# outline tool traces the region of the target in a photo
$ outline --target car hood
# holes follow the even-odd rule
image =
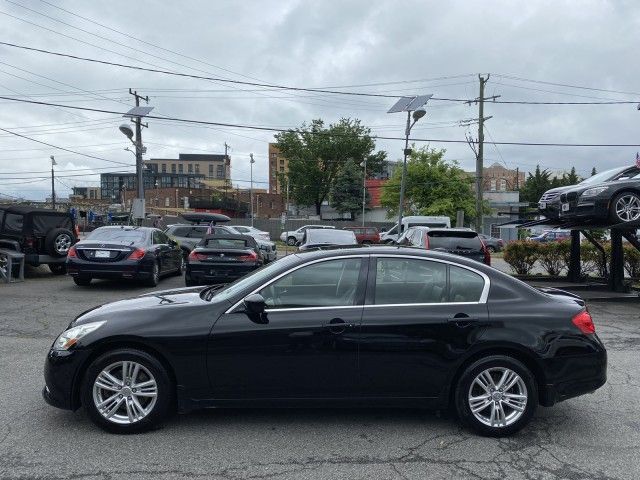
[[[548,190],[544,192],[543,196],[547,194],[553,193],[557,193],[559,194],[564,193],[575,188],[579,188],[579,185],[568,185],[570,186],[565,186],[553,188]]]
[[[200,298],[200,291],[206,287],[201,286],[197,287],[192,287],[158,291],[152,292],[135,297],[101,305],[86,311],[79,315],[71,324],[75,325],[101,320],[117,321],[126,317],[126,313],[143,311],[156,310],[163,311],[169,308],[177,306],[196,305],[204,305],[209,303]]]

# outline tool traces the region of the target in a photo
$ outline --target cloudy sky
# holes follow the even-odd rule
[[[256,1],[110,1],[0,0],[0,41],[110,61],[204,76],[253,82],[392,95],[432,93],[439,98],[472,99],[478,95],[478,73],[491,74],[486,95],[501,95],[500,101],[553,102],[640,101],[640,64],[637,60],[640,41],[640,5],[633,1],[481,1]],[[122,112],[134,105],[129,87],[149,96],[155,114],[216,122],[283,128],[295,127],[316,117],[332,123],[342,117],[358,117],[379,136],[403,136],[403,115],[386,113],[393,98],[350,96],[276,90],[209,80],[182,78],[66,59],[0,45],[0,92],[1,96]],[[98,172],[127,170],[135,158],[124,149],[128,141],[117,129],[122,116],[0,100],[0,128],[101,159],[94,159],[66,152],[0,131],[0,195],[42,198],[49,192],[49,155],[56,155],[60,194],[70,193],[66,185],[98,185]],[[640,144],[640,114],[635,103],[603,105],[551,105],[488,103],[484,114],[494,116],[486,124],[485,140],[501,142]],[[232,178],[238,185],[249,180],[249,153],[254,152],[256,187],[267,185],[267,145],[273,134],[257,130],[183,125],[152,119],[143,134],[149,157],[175,157],[180,153],[223,153],[225,141],[231,145]],[[588,175],[594,165],[599,170],[633,162],[638,147],[485,146],[486,165],[497,161],[529,172],[537,164],[550,169],[576,168],[579,174]],[[428,114],[414,129],[412,135],[448,150],[446,156],[472,171],[475,157],[466,143],[439,143],[437,139],[464,140],[469,129],[458,122],[477,116],[477,105],[435,100],[428,104]],[[393,160],[401,156],[402,141],[377,141]]]

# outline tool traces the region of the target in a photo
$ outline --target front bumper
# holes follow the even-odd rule
[[[146,261],[143,257],[142,261],[128,260],[127,259],[116,262],[106,262],[100,263],[87,261],[80,259],[67,259],[67,273],[72,276],[88,277],[102,279],[119,279],[123,278],[138,279],[147,279],[151,277],[153,270],[153,260]]]
[[[79,395],[80,381],[79,375],[82,367],[90,354],[87,350],[77,349],[78,350],[62,351],[50,350],[45,361],[44,370],[45,385],[43,388],[42,395],[45,401],[50,405],[58,408],[70,410],[76,410],[80,405]]]
[[[564,203],[569,208],[560,211],[559,216],[560,219],[590,218],[601,220],[607,218],[609,213],[609,199],[596,197],[587,199],[581,199],[579,196],[578,199],[570,200]]]

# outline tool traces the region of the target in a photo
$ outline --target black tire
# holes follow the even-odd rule
[[[286,244],[290,246],[295,246],[297,242],[297,240],[295,237],[291,236],[287,238]]]
[[[62,263],[51,263],[53,264],[48,264],[48,266],[50,270],[53,275],[65,275],[67,272],[66,264]]]
[[[66,257],[69,249],[74,244],[74,235],[70,230],[62,228],[52,229],[46,236],[45,241],[45,249],[48,254],[55,257]]]
[[[73,279],[74,283],[79,286],[87,286],[91,283],[92,279],[91,277],[78,276],[74,276]]]
[[[455,388],[454,405],[459,418],[462,423],[484,436],[499,437],[511,435],[526,426],[534,415],[538,402],[538,392],[537,383],[531,371],[521,362],[511,357],[500,355],[493,355],[481,359],[468,366],[460,377]],[[508,417],[512,412],[516,412],[513,423],[497,426],[487,425],[479,420],[471,410],[468,397],[471,391],[472,384],[478,375],[484,371],[495,368],[509,369],[517,374],[526,388],[526,402],[523,412],[517,418],[517,412],[507,407]],[[490,399],[487,408],[491,408],[492,401]],[[501,402],[499,408],[504,408]],[[480,414],[487,410],[481,410]]]
[[[175,388],[166,369],[158,359],[146,352],[128,348],[122,348],[105,353],[92,362],[85,374],[81,388],[82,403],[89,417],[96,425],[109,432],[123,434],[143,432],[157,428],[175,408]],[[145,368],[152,376],[156,383],[157,388],[155,402],[148,413],[143,418],[132,423],[118,424],[104,417],[99,411],[94,399],[94,383],[97,377],[105,368],[123,361],[135,362]],[[121,404],[116,411],[116,417],[121,410],[125,410],[125,405]]]
[[[638,212],[638,206],[640,206],[640,195],[634,192],[622,192],[615,196],[611,202],[609,215],[612,223],[623,223],[640,220],[639,210]],[[634,205],[635,215],[633,212],[629,211],[626,218],[618,214],[617,207],[619,201],[625,197],[627,197]]]
[[[151,287],[155,287],[158,285],[160,278],[160,266],[159,261],[155,261],[154,264],[151,275],[146,281],[145,283],[146,285]]]

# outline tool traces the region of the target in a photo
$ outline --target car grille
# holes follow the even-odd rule
[[[540,202],[548,202],[556,198],[559,194],[560,193],[554,192],[547,192],[543,194],[539,201]]]

